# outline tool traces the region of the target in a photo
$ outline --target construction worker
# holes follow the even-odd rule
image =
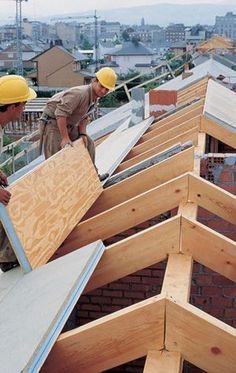
[[[0,78],[0,152],[2,152],[3,142],[3,129],[9,122],[19,120],[23,112],[25,104],[28,100],[35,98],[36,94],[34,90],[28,87],[26,80],[22,77],[17,75],[8,75]],[[0,267],[4,273],[5,272],[18,265],[18,262],[4,230],[0,222]],[[11,196],[10,192],[5,189],[8,184],[6,175],[0,170],[0,202],[6,206],[10,200]]]
[[[73,144],[71,143],[81,137],[82,137],[85,145],[87,148],[93,163],[95,163],[95,147],[94,143],[87,133],[87,126],[91,119],[90,117],[93,110],[94,106],[99,98],[105,96],[109,91],[114,90],[117,78],[117,76],[113,70],[108,67],[101,68],[95,75],[96,76],[89,85],[77,86],[68,89],[56,94],[48,100],[40,120],[41,144],[43,143],[45,159],[48,158],[66,146]],[[103,175],[98,175],[101,181],[110,175],[105,174]]]

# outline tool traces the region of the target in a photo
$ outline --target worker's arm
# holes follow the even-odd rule
[[[61,148],[68,144],[72,145],[72,141],[70,140],[67,128],[67,118],[65,117],[57,117],[57,123],[60,133],[62,141],[61,142]]]
[[[6,176],[4,172],[0,170],[0,185],[7,186],[8,186],[7,176]]]
[[[1,186],[0,189],[0,201],[3,205],[7,205],[10,199],[11,195],[12,194]]]
[[[79,133],[80,133],[83,140],[84,144],[86,147],[87,149],[88,145],[88,140],[86,134],[87,136],[87,126],[90,122],[90,118],[88,117],[84,118],[81,122],[80,120],[79,127]]]

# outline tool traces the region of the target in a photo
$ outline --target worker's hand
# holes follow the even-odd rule
[[[7,176],[6,176],[4,172],[0,170],[0,185],[7,186],[8,186]]]
[[[60,144],[62,149],[66,147],[67,145],[72,146],[73,146],[73,145],[72,141],[68,138],[64,138],[66,139],[62,139],[61,144]]]
[[[86,148],[88,148],[88,140],[86,135],[84,134],[79,136],[81,137]]]
[[[10,200],[11,196],[11,193],[2,187],[0,187],[0,202],[4,205],[6,206]]]

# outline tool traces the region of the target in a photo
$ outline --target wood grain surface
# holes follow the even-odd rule
[[[67,148],[57,153],[31,172],[27,174],[9,187],[12,197],[8,206],[7,210],[26,255],[32,268],[35,268],[47,262],[47,261],[61,244],[87,211],[100,194],[102,192],[102,188],[88,153],[81,140],[78,140],[73,147]]]

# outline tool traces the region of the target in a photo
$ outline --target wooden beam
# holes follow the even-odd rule
[[[150,349],[163,349],[164,331],[164,322],[165,300],[160,296],[156,296],[120,311],[116,312],[66,333],[62,334],[58,339],[41,371],[43,372],[58,373],[62,372],[79,373],[95,373],[103,371],[146,355]]]
[[[228,238],[214,231],[194,220],[182,218],[182,251],[187,255],[192,255],[194,260],[219,273],[235,282],[236,280],[236,243]]]
[[[187,121],[191,121],[196,117],[202,114],[203,109],[203,105],[201,105],[190,112],[180,116],[178,118],[170,120],[162,124],[162,121],[160,121],[155,124],[151,125],[146,133],[142,136],[137,144],[140,144],[148,140],[153,136],[155,135],[159,135],[166,131],[171,129]]]
[[[87,292],[119,279],[144,268],[146,268],[167,258],[167,255],[179,252],[180,230],[180,217],[177,216],[173,218],[136,234],[119,242],[107,247],[102,257],[85,290]]]
[[[189,298],[190,294],[191,287],[192,269],[192,257],[188,255],[184,255],[180,253],[175,253],[169,255],[167,266],[165,273],[164,280],[162,288],[162,294],[173,299],[185,302],[187,302]]]
[[[131,199],[106,211],[78,224],[65,241],[57,253],[59,254],[69,252],[82,246],[88,243],[96,241],[98,239],[106,239],[144,222],[176,207],[180,202],[186,200],[188,187],[187,184],[188,174],[185,174],[161,185]]]
[[[189,304],[183,304],[176,301],[166,300],[166,349],[181,353],[184,359],[188,361],[207,372],[222,373],[222,372],[235,373],[236,361],[236,333],[235,329],[218,320],[202,311]]]
[[[197,203],[200,206],[228,221],[233,224],[236,224],[236,196],[209,182],[199,177],[189,173],[189,201]]]
[[[134,147],[129,153],[125,159],[124,161],[128,160],[147,151],[152,148],[162,144],[171,139],[175,138],[180,135],[194,128],[199,127],[200,123],[200,116],[196,116],[198,117],[195,117],[191,120],[178,125],[158,135],[154,135],[149,139],[143,143]]]
[[[194,145],[196,145],[198,140],[198,127],[196,127],[192,129],[165,142],[160,145],[156,146],[151,149],[120,164],[117,169],[115,173],[117,173],[130,167],[144,160],[169,148],[174,145],[179,143],[183,143],[187,141],[192,141]]]
[[[110,187],[106,188],[90,209],[83,219],[84,220],[115,206],[146,191],[151,189],[186,172],[193,170],[193,157],[194,147],[191,147],[169,158],[118,183]]]
[[[176,352],[171,352],[164,350],[160,351],[154,350],[150,350],[147,356],[143,373],[181,373],[182,371],[182,358],[180,353]]]
[[[165,125],[169,126],[166,128],[172,128],[170,127],[177,125],[175,124],[180,124],[192,118],[197,115],[202,114],[203,110],[204,100],[200,100],[188,106],[173,114],[168,115],[167,117],[157,121],[152,124],[149,128],[146,133],[147,133],[151,132],[157,128],[164,127]],[[142,139],[145,135],[143,135]]]
[[[201,124],[200,126],[202,131],[228,145],[235,149],[236,147],[236,132],[231,131],[223,126],[217,123],[212,120],[202,116],[201,119]]]

